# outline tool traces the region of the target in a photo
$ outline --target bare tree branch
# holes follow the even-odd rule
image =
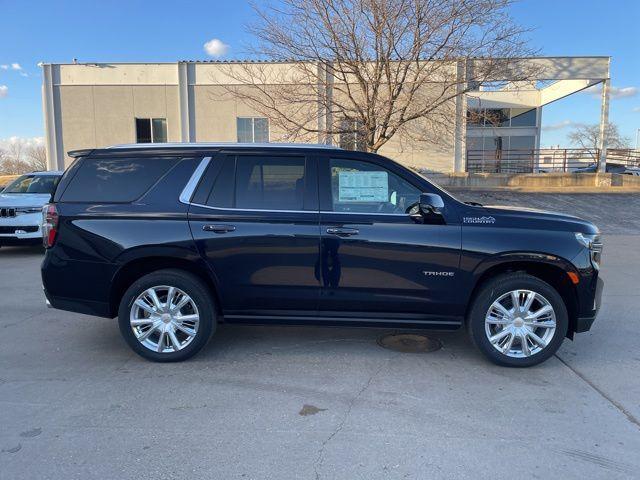
[[[252,52],[254,56],[274,63],[242,63],[225,65],[225,72],[233,84],[225,86],[227,94],[270,118],[271,122],[285,132],[288,139],[324,139],[343,134],[358,135],[367,150],[375,152],[397,134],[408,135],[440,130],[447,124],[451,128],[456,102],[459,97],[485,83],[497,80],[526,81],[534,75],[532,68],[523,58],[535,54],[522,38],[526,30],[514,24],[508,13],[512,0],[283,0],[276,6],[256,7],[258,22],[250,28],[258,41]],[[459,75],[459,65],[463,66],[464,76]]]
[[[581,148],[597,150],[599,143],[600,128],[598,124],[592,125],[577,125],[568,135],[568,139],[571,144]],[[609,149],[625,149],[630,148],[631,140],[621,134],[617,125],[613,123],[608,123],[605,132],[605,143]]]

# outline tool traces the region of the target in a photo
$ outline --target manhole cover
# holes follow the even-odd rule
[[[421,334],[390,334],[382,336],[378,340],[378,344],[385,348],[405,353],[426,353],[435,351],[441,348],[442,344],[438,339],[434,339]]]

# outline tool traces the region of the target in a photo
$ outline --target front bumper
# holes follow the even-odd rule
[[[20,214],[14,217],[4,217],[0,218],[0,245],[16,245],[33,244],[41,242],[42,236],[41,226],[42,216],[40,213],[30,213],[28,214]]]
[[[588,314],[579,316],[576,320],[575,332],[578,333],[589,331],[599,312],[601,304],[602,298],[602,293],[604,286],[604,281],[598,276],[596,283],[595,293],[594,297],[593,310]]]

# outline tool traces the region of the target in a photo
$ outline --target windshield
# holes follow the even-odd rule
[[[445,188],[440,185],[431,178],[424,173],[418,170],[414,170],[417,174],[426,180],[435,187],[443,192],[450,197],[457,201],[461,203],[465,203],[469,205],[482,206],[480,203],[467,201],[462,200]]]
[[[1,193],[24,194],[52,194],[54,191],[60,177],[52,175],[23,175],[8,185]]]

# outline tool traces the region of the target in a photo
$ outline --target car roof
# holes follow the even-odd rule
[[[98,153],[103,154],[108,153],[113,154],[128,151],[145,152],[163,154],[178,151],[188,150],[189,151],[197,151],[225,149],[234,149],[257,150],[267,149],[316,150],[342,150],[338,147],[333,145],[302,143],[248,143],[226,142],[192,142],[174,143],[146,143],[120,144],[102,148],[77,150],[68,152],[69,156],[76,158],[76,157],[92,155]]]
[[[22,175],[31,175],[50,176],[59,176],[63,174],[65,172],[61,171],[32,171],[34,172],[29,172]]]
[[[144,143],[122,144],[107,147],[108,149],[125,148],[187,148],[191,147],[198,148],[323,148],[338,149],[339,147],[331,145],[321,144],[299,143],[263,143],[215,142],[170,142],[168,143]]]

